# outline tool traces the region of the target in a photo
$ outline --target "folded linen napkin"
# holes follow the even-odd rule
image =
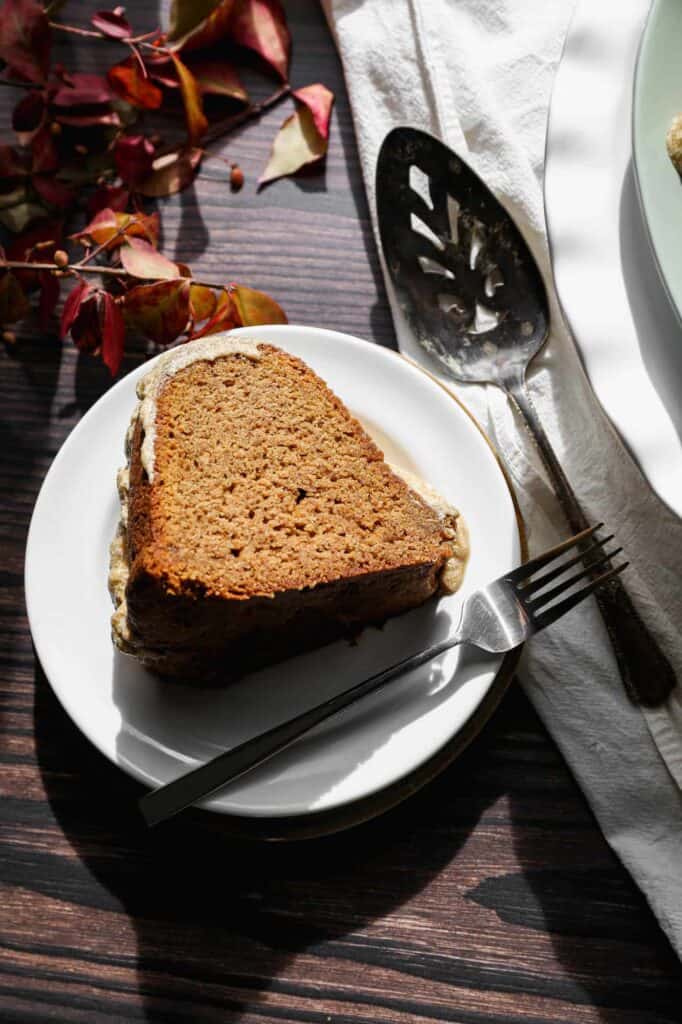
[[[627,586],[646,622],[657,635],[682,681],[682,523],[656,499],[605,417],[588,384],[553,291],[543,209],[542,182],[546,124],[551,88],[573,8],[561,0],[322,0],[343,61],[367,192],[375,225],[374,176],[378,151],[386,132],[398,125],[411,125],[433,133],[464,156],[511,211],[536,256],[548,286],[553,326],[549,343],[534,364],[530,385],[539,413],[590,520],[607,522],[632,563],[626,575]],[[592,601],[585,603],[527,647],[520,674],[524,687],[582,787],[607,838],[644,892],[677,952],[682,955],[682,688],[677,688],[665,707],[651,711],[635,708],[626,698],[602,621]],[[522,506],[533,553],[566,536],[566,525],[531,443],[503,394],[496,387],[460,386],[442,377],[479,419],[504,456]],[[397,308],[387,280],[400,350],[419,362],[426,359]],[[649,0],[636,0],[630,5],[619,4],[612,16],[631,19],[633,34],[641,30]]]

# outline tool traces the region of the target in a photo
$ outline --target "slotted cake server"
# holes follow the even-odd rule
[[[392,130],[382,144],[377,163],[376,193],[379,228],[385,260],[400,308],[419,343],[450,377],[461,383],[495,384],[505,392],[521,414],[537,446],[572,532],[581,533],[589,523],[547,437],[526,385],[527,368],[548,339],[550,310],[538,265],[513,220],[486,185],[461,158],[437,139],[419,130],[403,127]],[[676,682],[672,666],[643,622],[619,577],[613,577],[595,596],[617,660],[625,690],[634,702],[654,707],[665,701]]]

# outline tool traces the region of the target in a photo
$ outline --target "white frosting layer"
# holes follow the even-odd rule
[[[393,472],[398,476],[434,510],[443,525],[444,531],[451,545],[453,553],[444,566],[440,582],[440,593],[451,594],[457,591],[461,585],[469,553],[468,531],[461,515],[441,494],[419,476],[393,463],[388,463]]]

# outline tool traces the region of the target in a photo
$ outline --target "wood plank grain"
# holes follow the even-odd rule
[[[103,366],[28,325],[15,349],[2,355],[0,435],[0,851],[0,1019],[4,1022],[277,1022],[517,1024],[671,1024],[680,1020],[682,989],[679,966],[636,887],[611,853],[559,755],[525,698],[514,688],[473,748],[424,791],[380,819],[343,835],[281,847],[237,841],[211,815],[187,815],[150,834],[135,811],[140,788],[96,753],[63,712],[33,657],[23,601],[23,554],[31,509],[45,472],[70,429],[111,383]],[[220,164],[208,162],[194,189],[163,203],[164,249],[204,274],[225,274],[276,294],[294,322],[320,324],[393,345],[393,331],[371,232],[341,70],[318,5],[292,0],[287,5],[295,34],[294,83],[324,80],[338,92],[329,155],[323,175],[281,182],[256,195],[254,184],[284,111],[278,110],[226,141],[220,150],[241,162],[248,180],[242,193],[230,194]],[[146,0],[135,8],[136,24],[153,26],[159,14]],[[85,24],[90,8],[77,1],[66,6],[70,20]],[[83,48],[82,69],[96,69],[100,50]],[[142,357],[128,354],[124,373]],[[70,40],[63,59],[72,64]]]

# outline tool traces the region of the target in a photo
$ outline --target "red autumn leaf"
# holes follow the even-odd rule
[[[52,273],[48,271],[39,272],[40,294],[38,313],[39,325],[43,330],[47,330],[49,322],[58,301],[60,292],[60,284],[58,278]]]
[[[27,173],[27,169],[19,152],[11,146],[4,144],[0,144],[0,179],[4,185],[10,179],[23,176]]]
[[[59,157],[54,139],[47,125],[43,125],[34,136],[31,143],[32,165],[32,171],[36,173],[44,173],[54,171],[59,167]]]
[[[125,339],[125,324],[121,309],[111,294],[107,292],[100,292],[100,319],[102,335],[102,360],[110,371],[112,377],[116,375],[120,367],[123,355]]]
[[[175,152],[158,158],[154,161],[152,174],[137,187],[137,191],[143,195],[152,198],[173,195],[191,184],[197,172],[203,154],[200,148],[183,148]]]
[[[126,293],[124,301],[124,312],[125,320],[130,329],[148,338],[159,345],[168,345],[184,331],[190,318],[190,308],[189,304],[190,284],[187,279],[182,278],[174,280],[165,280],[152,284],[136,286]]]
[[[9,271],[0,276],[0,324],[9,324],[21,319],[26,315],[29,309],[29,303],[15,275]]]
[[[122,12],[122,8],[111,11],[100,11],[95,13],[90,20],[94,28],[110,38],[115,39],[126,39],[132,37],[132,28]]]
[[[7,259],[13,261],[49,262],[52,258],[62,239],[62,225],[59,220],[44,219],[16,237],[7,248]],[[39,285],[39,275],[36,271],[21,270],[15,272],[18,280],[26,291],[31,291]]]
[[[158,212],[147,215],[140,213],[135,214],[118,212],[105,207],[99,211],[88,225],[79,232],[70,237],[76,240],[93,242],[96,246],[108,243],[108,248],[112,249],[123,244],[124,240],[133,237],[145,239],[155,244],[158,239],[160,223],[160,218]]]
[[[287,317],[277,302],[265,293],[240,285],[234,284],[231,288],[231,293],[238,314],[240,325],[245,326],[252,326],[268,324],[278,324],[287,323]]]
[[[88,215],[92,218],[103,209],[108,208],[115,212],[123,212],[128,204],[130,195],[129,190],[123,186],[114,186],[102,185],[92,193],[88,200],[87,207]]]
[[[233,328],[240,325],[239,315],[230,293],[225,289],[219,295],[213,315],[201,329],[192,332],[190,340],[196,340],[208,335]]]
[[[119,127],[121,123],[120,117],[116,112],[105,107],[91,108],[89,112],[71,113],[66,113],[61,110],[57,112],[56,119],[59,123],[67,126],[80,127],[108,126]]]
[[[171,54],[173,63],[177,72],[185,113],[189,141],[193,144],[198,142],[209,126],[203,111],[200,89],[196,80],[184,63],[175,54]]]
[[[84,281],[79,281],[69,294],[65,300],[60,321],[60,333],[62,340],[66,339],[80,311],[82,303],[90,296],[93,291],[92,287]]]
[[[72,204],[76,198],[74,191],[61,181],[50,175],[37,174],[32,176],[32,182],[33,186],[43,200],[53,206],[63,209]]]
[[[241,83],[233,66],[216,58],[194,58],[190,56],[186,62],[199,85],[202,93],[227,97],[243,102],[248,102],[248,94]]]
[[[294,91],[293,96],[300,102],[306,105],[311,112],[316,130],[322,139],[328,140],[329,134],[329,127],[331,112],[334,101],[334,94],[324,85],[316,83]]]
[[[119,138],[114,149],[114,161],[119,174],[125,184],[133,186],[148,177],[152,169],[154,157],[154,146],[144,135],[124,135]]]
[[[141,279],[171,279],[179,277],[180,273],[177,265],[164,256],[150,244],[139,238],[130,238],[121,249],[120,256],[123,267],[130,274]]]
[[[36,83],[43,83],[47,79],[50,63],[50,31],[48,19],[42,5],[32,0],[5,0],[0,12],[0,60],[5,61],[11,72],[19,78]]]
[[[53,105],[59,107],[68,107],[109,103],[112,98],[112,93],[105,77],[97,74],[80,72],[69,74],[68,84],[64,83],[57,89],[51,99]]]
[[[203,0],[189,4],[178,0],[174,0],[171,6],[169,38],[174,44],[174,49],[186,51],[209,48],[226,37],[236,0]]]
[[[84,300],[80,305],[76,316],[71,325],[71,336],[78,349],[95,354],[100,351],[102,339],[102,328],[98,296],[94,291],[93,294]]]
[[[15,132],[34,132],[41,123],[45,110],[45,102],[42,92],[38,90],[31,90],[15,106],[12,116],[12,126]]]
[[[107,75],[108,81],[110,86],[117,96],[134,106],[143,109],[157,109],[161,106],[163,95],[160,89],[152,82],[150,77],[144,76],[137,60],[131,57],[127,60],[110,68]]]
[[[202,322],[211,317],[215,313],[217,305],[217,298],[214,290],[204,285],[190,284],[190,302],[191,314],[193,322]]]
[[[163,86],[170,89],[179,89],[179,84],[172,60],[165,49],[162,53],[155,53],[147,50],[144,59],[145,67],[149,74],[151,79]]]
[[[283,81],[287,81],[291,43],[291,37],[287,26],[286,15],[279,0],[237,0],[229,28],[230,38],[237,44],[251,49],[273,67]]]

